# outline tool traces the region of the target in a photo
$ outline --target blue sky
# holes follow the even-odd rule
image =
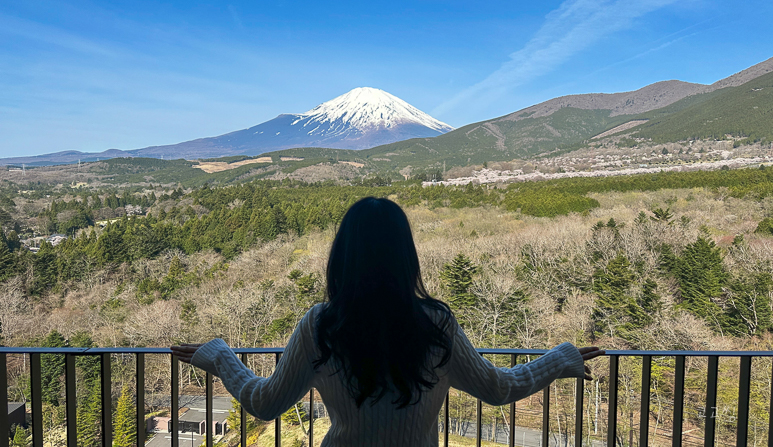
[[[0,157],[31,155],[65,150],[100,151],[111,148],[132,149],[211,136],[252,126],[283,113],[300,113],[358,86],[384,89],[454,127],[500,116],[559,95],[633,90],[660,80],[675,79],[703,83],[713,82],[773,56],[773,3],[769,0],[578,0],[529,2],[521,1],[346,1],[328,2],[270,1],[199,4],[193,1],[0,1]]]

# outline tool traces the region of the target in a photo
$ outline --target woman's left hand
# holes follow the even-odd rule
[[[191,360],[195,353],[202,344],[182,344],[179,346],[171,346],[172,354],[178,357],[180,361],[191,364]]]

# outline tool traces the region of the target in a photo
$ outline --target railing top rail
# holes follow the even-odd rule
[[[634,356],[639,357],[643,356],[664,357],[684,356],[687,357],[705,357],[709,356],[732,357],[773,357],[773,351],[696,351],[670,350],[654,351],[632,350],[605,350],[606,356]],[[528,355],[542,355],[548,351],[543,349],[538,350],[528,349],[495,349],[481,348],[476,350],[482,354],[505,354]]]
[[[106,354],[135,354],[139,353],[152,354],[171,354],[170,349],[165,347],[135,348],[112,347],[90,348],[60,348],[38,347],[0,347],[0,353],[13,354],[78,354],[83,355]],[[677,356],[694,357],[706,357],[710,356],[727,357],[773,357],[773,351],[688,351],[674,350],[652,351],[630,350],[606,350],[606,356],[628,356],[639,357],[643,356],[662,357],[673,357]],[[480,354],[523,355],[541,355],[547,353],[546,349],[514,349],[482,348],[477,350]],[[235,348],[233,352],[248,354],[275,354],[284,352],[284,347],[273,347],[271,348]]]

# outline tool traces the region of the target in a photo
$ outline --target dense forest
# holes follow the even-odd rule
[[[773,348],[773,167],[750,169],[650,174],[624,177],[578,178],[513,184],[421,187],[421,178],[398,182],[374,176],[346,184],[258,180],[243,184],[88,189],[5,184],[0,187],[0,339],[9,346],[160,346],[222,337],[233,346],[282,346],[305,310],[323,300],[326,254],[341,218],[351,204],[365,196],[390,197],[406,209],[413,227],[429,293],[449,303],[477,347],[548,348],[564,340],[611,349],[692,349],[765,350]],[[79,426],[86,446],[98,445],[98,380],[90,357],[79,358]],[[673,358],[653,358],[652,426],[666,437],[670,422],[669,393],[673,392]],[[770,390],[770,360],[756,360],[752,388],[755,443],[766,441]],[[128,430],[132,384],[132,360],[115,357],[114,361],[116,429]],[[61,357],[47,357],[44,388],[51,430],[62,424]],[[596,381],[586,386],[588,402],[589,437],[603,438],[597,412],[609,385],[603,380],[605,363],[594,364]],[[633,359],[621,364],[621,406],[627,411],[637,407],[638,365]],[[737,365],[721,360],[722,384],[717,405],[735,412]],[[150,392],[168,392],[168,359],[148,359],[146,385]],[[688,364],[688,408],[700,406],[706,359]],[[551,430],[569,434],[572,406],[557,402]],[[539,398],[524,402],[518,425],[539,427]],[[11,373],[11,396],[22,401],[29,395],[23,366]],[[474,400],[456,394],[452,403],[457,419],[474,418]],[[721,439],[731,439],[736,427],[729,412],[717,424]],[[195,389],[202,377],[183,367],[184,384]],[[485,421],[505,424],[500,409],[487,407]],[[558,382],[553,396],[571,396],[573,383]],[[271,364],[255,357],[251,367],[270,374]],[[685,413],[687,424],[700,431],[700,417]],[[67,236],[55,245],[40,236],[54,233]],[[255,433],[271,433],[264,424],[254,424]],[[621,420],[619,433],[636,429]],[[37,253],[24,247],[37,237]],[[27,445],[22,432],[17,445]],[[653,445],[666,441],[653,435]]]

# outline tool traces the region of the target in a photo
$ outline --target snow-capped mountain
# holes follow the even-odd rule
[[[452,127],[435,119],[400,99],[382,90],[364,87],[354,89],[345,94],[319,105],[306,113],[298,115],[298,119],[291,124],[295,126],[301,124],[304,128],[314,126],[307,134],[312,135],[324,135],[328,137],[335,135],[357,135],[381,129],[394,129],[410,124],[420,125],[437,135],[453,130]]]
[[[299,147],[322,147],[344,149],[365,149],[411,138],[434,137],[455,129],[433,118],[402,100],[382,90],[364,87],[354,89],[345,94],[317,106],[307,112],[298,114],[282,114],[273,119],[249,128],[214,137],[198,139],[173,145],[151,147],[130,151],[135,156],[153,157],[192,158],[218,157],[238,154],[255,155],[271,151]]]

